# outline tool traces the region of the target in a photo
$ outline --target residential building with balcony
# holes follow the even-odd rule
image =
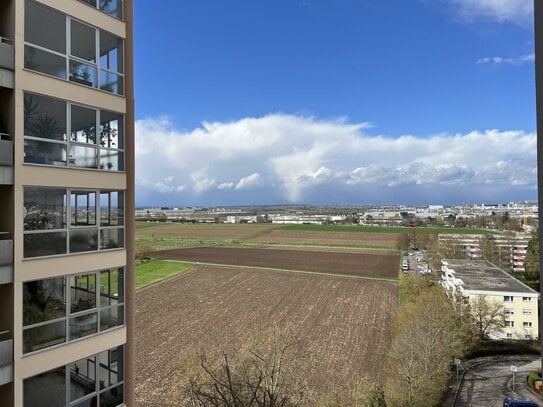
[[[503,305],[505,316],[505,325],[502,331],[496,331],[488,333],[491,339],[533,340],[538,338],[538,315],[539,293],[524,284],[503,270],[484,260],[454,259],[443,259],[442,264],[442,277],[441,284],[454,299],[458,301],[459,297],[468,302],[472,301],[478,297],[484,297],[490,302],[496,302]]]
[[[134,329],[134,244],[134,140],[132,0],[3,0],[0,4],[0,407],[117,406],[134,405],[133,333]]]

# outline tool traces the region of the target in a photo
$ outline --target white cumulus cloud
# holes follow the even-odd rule
[[[527,54],[516,57],[502,57],[498,56],[490,57],[485,57],[478,60],[476,64],[489,64],[498,65],[502,64],[515,65],[522,65],[528,63],[533,63],[535,60],[535,53],[530,53],[532,54]]]
[[[458,15],[462,18],[468,21],[474,21],[479,19],[492,20],[500,22],[511,22],[517,24],[524,25],[531,24],[533,17],[533,0],[444,0],[454,6]]]
[[[292,115],[274,114],[266,116],[222,123],[207,123],[191,131],[178,131],[165,119],[138,120],[136,124],[137,202],[142,205],[148,204],[197,205],[255,203],[304,202],[334,203],[346,201],[361,203],[385,201],[418,202],[441,197],[450,200],[473,202],[489,199],[527,199],[527,192],[535,194],[536,178],[536,135],[520,131],[477,130],[466,134],[444,134],[428,136],[407,135],[396,138],[368,135],[369,123],[349,123],[345,119],[327,120]]]

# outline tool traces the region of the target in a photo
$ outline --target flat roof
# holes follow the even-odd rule
[[[463,284],[463,290],[490,291],[511,292],[537,294],[537,292],[515,278],[511,275],[489,262],[484,260],[456,259],[443,259],[443,263],[446,263],[448,268],[454,270],[454,276],[462,280]]]

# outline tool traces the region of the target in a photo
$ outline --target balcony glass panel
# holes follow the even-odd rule
[[[104,331],[113,327],[120,326],[124,324],[124,305],[114,306],[110,308],[104,309],[100,311],[100,331]]]
[[[96,358],[93,354],[93,356],[79,360],[69,365],[70,379],[70,401],[75,401],[84,397],[96,391]],[[85,404],[76,404],[79,405],[91,405],[92,399],[88,399]]]
[[[71,190],[70,208],[71,206],[70,214],[71,226],[96,226],[96,191],[78,190]]]
[[[55,406],[62,406],[66,405],[66,382],[65,367],[63,367],[46,372],[34,377],[24,380],[24,407],[30,407],[43,406],[44,399],[46,400]]]
[[[119,75],[106,71],[100,69],[100,89],[117,94],[122,95],[124,94],[123,83],[123,77]]]
[[[27,187],[24,189],[24,230],[36,230],[59,229],[65,228],[66,222],[66,189]]]
[[[61,79],[66,79],[66,62],[65,58],[49,52],[27,45],[25,47],[24,64],[25,68],[33,70],[57,77]]]
[[[90,62],[96,63],[96,30],[75,20],[71,20],[71,55]]]
[[[114,269],[101,272],[100,281],[100,304],[102,307],[116,305],[124,302],[124,273],[122,268],[120,269]]]
[[[82,275],[69,277],[70,287],[70,313],[76,313],[96,308],[96,273]]]
[[[51,232],[47,233],[40,233],[24,234],[24,257],[26,258],[46,256],[66,254],[67,252],[66,232]]]
[[[70,253],[74,253],[91,251],[95,251],[98,249],[98,245],[97,240],[98,232],[96,228],[91,229],[72,229],[70,232]]]
[[[25,139],[24,144],[24,162],[28,163],[61,166],[66,166],[66,144],[60,143],[56,143]]]
[[[65,15],[50,8],[28,0],[25,3],[25,41],[60,53],[66,54],[66,19]]]
[[[124,116],[121,114],[105,110],[100,110],[100,146],[111,149],[124,149]]]
[[[111,229],[101,229],[100,232],[100,249],[107,249],[120,248],[124,247],[124,228],[115,228]]]
[[[69,322],[70,330],[70,340],[76,339],[97,333],[98,320],[96,311],[93,313],[87,314],[70,318]]]
[[[24,100],[24,136],[61,141],[66,141],[67,116],[66,111],[66,102],[56,99],[34,94],[25,93]]]
[[[97,162],[97,150],[95,147],[91,147],[72,145],[70,148],[70,154],[69,163],[71,167],[76,167],[83,168],[94,169],[98,167]]]
[[[113,16],[120,19],[123,17],[122,14],[122,4],[123,4],[122,0],[101,0],[100,3],[100,10],[104,11],[104,12]]]
[[[65,319],[61,321],[35,327],[28,328],[23,331],[23,352],[26,353],[32,352],[66,342],[66,326]]]
[[[96,125],[97,121],[96,116],[96,110],[83,107],[76,105],[71,105],[71,134],[70,141],[79,143],[96,144]]]
[[[124,360],[123,355],[123,347],[122,346],[106,351],[102,352],[98,354],[100,388],[106,388],[115,385],[121,381],[123,376],[123,364]]]
[[[122,151],[114,150],[110,150],[100,149],[100,162],[99,169],[103,170],[118,171],[124,171],[124,154]]]
[[[124,69],[123,68],[123,40],[115,35],[104,30],[100,30],[100,67],[114,72],[123,73]]]
[[[119,406],[123,404],[124,397],[123,394],[123,386],[121,385],[116,387],[115,387],[104,392],[100,394],[100,407],[106,407]]]
[[[23,325],[27,326],[64,317],[66,314],[66,302],[64,290],[64,277],[25,282],[23,286]]]
[[[100,226],[120,226],[124,225],[124,191],[101,191],[100,198]]]
[[[77,83],[91,87],[97,87],[97,70],[94,66],[71,59],[70,62],[70,70],[69,81]]]

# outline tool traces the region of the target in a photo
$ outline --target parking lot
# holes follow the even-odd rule
[[[416,273],[420,275],[427,275],[432,273],[429,267],[427,260],[423,251],[419,250],[411,250],[407,251],[404,251],[403,256],[402,265],[402,271],[406,273]]]

